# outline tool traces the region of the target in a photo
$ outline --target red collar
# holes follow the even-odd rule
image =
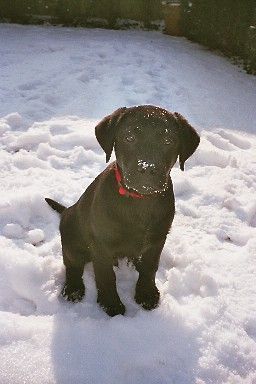
[[[118,190],[120,195],[123,196],[130,197],[138,199],[143,199],[145,196],[141,194],[134,192],[130,192],[122,186],[121,182],[122,176],[121,178],[121,173],[119,169],[117,164],[115,164],[114,167],[116,181],[117,181],[119,189]]]

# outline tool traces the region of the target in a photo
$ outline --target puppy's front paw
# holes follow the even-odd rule
[[[73,286],[66,283],[63,288],[61,293],[64,299],[75,303],[81,301],[83,298],[85,294],[85,287],[83,282],[81,280],[81,282],[79,285]]]
[[[98,296],[97,301],[107,314],[112,317],[118,315],[124,315],[125,311],[125,307],[118,296],[115,298],[105,297],[105,296],[98,293]]]
[[[151,310],[157,307],[159,302],[160,296],[160,294],[155,284],[143,284],[138,281],[136,286],[135,301],[139,304],[145,309],[147,310]]]

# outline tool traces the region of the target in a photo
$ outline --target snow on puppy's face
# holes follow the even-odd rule
[[[178,156],[179,141],[175,119],[171,122],[165,114],[158,110],[150,108],[131,109],[123,118],[119,124],[114,146],[118,164],[121,170],[123,178],[123,182],[128,189],[132,189],[141,194],[150,194],[164,191],[167,187],[169,173],[176,161]]]
[[[127,189],[136,191],[141,194],[150,194],[163,192],[167,187],[169,174],[179,155],[180,167],[184,171],[184,164],[188,157],[190,157],[197,147],[199,143],[199,137],[195,131],[182,116],[177,113],[173,113],[161,108],[146,105],[142,106],[127,108],[120,108],[111,115],[104,118],[96,127],[96,136],[101,146],[104,150],[106,154],[106,160],[109,161],[114,146],[118,166],[119,166],[122,176],[122,182]]]

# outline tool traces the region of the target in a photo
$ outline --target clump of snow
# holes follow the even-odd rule
[[[0,59],[1,73],[0,133],[1,192],[0,211],[0,342],[2,354],[0,365],[0,382],[4,384],[32,383],[67,384],[73,383],[150,384],[199,384],[226,383],[253,384],[256,380],[256,251],[255,156],[256,138],[255,79],[241,72],[224,58],[182,38],[173,38],[156,33],[29,27],[1,25]],[[135,303],[133,297],[138,273],[123,259],[115,269],[119,294],[127,309],[125,316],[108,317],[96,302],[96,290],[92,265],[87,265],[84,274],[87,295],[81,303],[73,304],[65,302],[59,296],[65,278],[59,231],[59,216],[44,202],[44,197],[50,197],[69,207],[105,166],[105,156],[94,136],[94,127],[100,119],[119,106],[154,104],[183,113],[202,135],[198,151],[185,163],[185,172],[180,171],[178,164],[171,171],[176,199],[176,216],[162,254],[156,283],[161,293],[161,302],[157,309],[148,313]],[[150,165],[141,161],[143,168]]]
[[[15,129],[16,127],[16,129],[20,127],[21,127],[23,120],[22,122],[22,117],[19,113],[15,112],[16,113],[11,113],[5,116],[5,119],[6,121],[10,126],[11,127]]]
[[[29,231],[28,230],[27,236],[30,243],[34,245],[39,243],[43,241],[45,237],[44,234],[43,230],[39,229],[34,229]]]

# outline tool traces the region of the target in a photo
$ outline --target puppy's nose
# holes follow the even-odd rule
[[[157,168],[155,164],[149,163],[145,161],[139,161],[138,163],[137,170],[141,173],[145,173],[153,175],[153,174],[157,173]]]

